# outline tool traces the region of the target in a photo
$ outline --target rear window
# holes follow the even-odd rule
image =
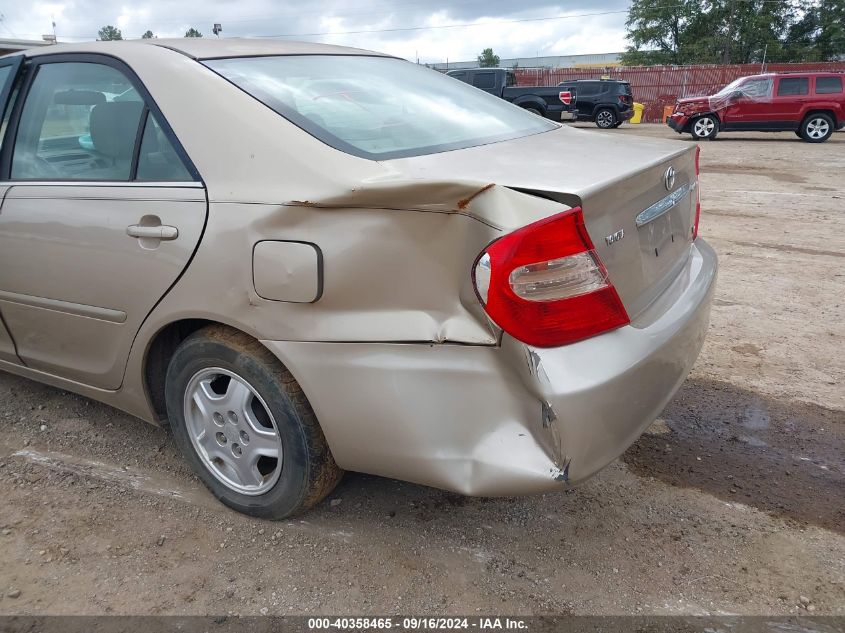
[[[217,59],[204,62],[207,66],[318,139],[337,149],[360,157],[377,160],[414,156],[470,147],[556,130],[557,125],[500,99],[430,69],[395,58],[358,56],[302,55]]]
[[[827,94],[842,93],[842,77],[816,77],[816,94]]]
[[[777,94],[780,96],[801,95],[805,95],[809,93],[809,78],[805,77],[797,77],[793,78],[781,78],[779,82]]]

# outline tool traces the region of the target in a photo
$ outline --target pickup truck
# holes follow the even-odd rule
[[[516,87],[515,73],[506,69],[496,68],[478,68],[448,71],[447,75],[471,85],[544,117],[554,120],[568,119],[572,118],[575,111],[575,105],[572,93],[556,86],[542,87]]]

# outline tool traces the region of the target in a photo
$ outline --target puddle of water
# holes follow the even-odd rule
[[[622,458],[634,473],[654,477],[673,485],[698,488],[728,502],[739,503],[774,514],[845,533],[845,504],[842,500],[845,487],[845,412],[807,404],[781,401],[722,382],[699,379],[688,380],[661,415],[669,431],[658,434],[644,434]]]
[[[759,398],[755,398],[753,402],[746,408],[743,421],[743,426],[748,429],[754,430],[765,429],[769,428],[770,424],[770,417],[763,407]]]
[[[751,446],[758,447],[765,447],[769,445],[758,438],[751,436],[739,436],[739,440]]]

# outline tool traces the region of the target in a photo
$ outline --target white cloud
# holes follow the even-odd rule
[[[51,16],[55,17],[59,39],[74,41],[96,38],[98,30],[107,23],[118,26],[127,38],[138,37],[149,28],[159,37],[181,37],[190,26],[210,36],[213,22],[222,22],[225,36],[262,36],[305,33],[327,33],[298,38],[378,50],[411,59],[418,54],[421,62],[472,60],[485,48],[490,47],[503,58],[542,55],[613,52],[623,50],[627,0],[606,0],[599,4],[586,0],[451,0],[358,0],[353,4],[347,0],[318,0],[300,7],[282,6],[272,0],[243,0],[233,3],[223,0],[186,0],[177,4],[161,0],[140,1],[130,5],[106,0],[69,0],[65,2],[36,2],[32,7],[23,1],[4,8],[4,35],[35,39],[52,30]],[[467,24],[472,26],[419,30],[386,30],[416,27],[443,27],[456,24]],[[576,16],[565,19],[513,22],[517,20],[562,16]],[[602,12],[618,12],[606,15],[583,16]],[[349,31],[383,31],[373,32],[343,33]]]

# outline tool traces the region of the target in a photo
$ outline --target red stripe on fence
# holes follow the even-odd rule
[[[515,69],[518,86],[556,85],[563,81],[578,79],[595,79],[605,75],[631,83],[634,100],[645,105],[643,121],[660,122],[664,106],[673,105],[678,98],[713,94],[719,89],[737,78],[761,73],[761,66],[757,64],[734,65],[661,66],[639,67]],[[845,61],[834,62],[781,64],[767,64],[766,72],[845,71]]]

